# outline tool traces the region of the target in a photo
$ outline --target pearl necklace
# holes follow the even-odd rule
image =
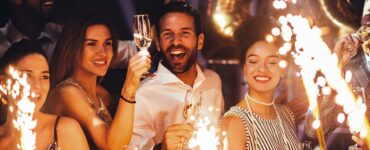
[[[273,102],[267,103],[263,102],[259,100],[257,100],[253,98],[250,96],[248,95],[250,94],[246,94],[245,97],[247,99],[249,99],[256,103],[267,106],[270,106],[274,104],[275,100],[274,98],[272,101]]]
[[[254,117],[253,112],[250,106],[248,99],[251,98],[247,93],[245,101],[246,99],[247,106],[249,110],[252,113],[250,113],[254,135],[255,135],[254,141],[255,141],[254,149],[258,150],[258,147],[259,143],[257,139],[259,139],[259,137],[257,133],[256,124],[257,120],[255,116]],[[287,139],[284,128],[282,122],[282,121],[278,112],[274,103],[275,99],[274,98],[272,105],[276,113],[280,128],[281,128],[283,136],[284,144],[284,146],[286,150],[289,149],[288,144],[289,141]],[[252,101],[254,100],[252,99],[251,99]]]

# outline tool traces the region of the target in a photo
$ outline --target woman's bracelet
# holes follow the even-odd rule
[[[131,101],[133,100],[129,100],[124,97],[125,96],[120,95],[120,98],[126,102],[133,104],[137,103],[136,102],[135,100]]]

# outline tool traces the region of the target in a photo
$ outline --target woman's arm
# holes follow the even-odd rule
[[[64,117],[61,117],[57,126],[57,129],[58,143],[61,149],[69,149],[88,150],[89,148],[88,143],[86,139],[85,135],[78,122],[77,121],[70,118]]]
[[[111,126],[108,132],[109,136],[108,137],[108,145],[111,145],[111,149],[123,149],[123,146],[129,144],[132,136],[133,130],[134,117],[135,107],[135,95],[138,88],[140,84],[140,79],[143,73],[145,73],[150,67],[151,60],[148,55],[143,55],[142,53],[138,53],[130,59],[126,78],[123,89],[122,88],[118,106],[114,119],[119,118],[124,118],[112,122]],[[132,101],[131,102],[126,101]]]
[[[246,132],[249,132],[244,128],[244,124],[243,121],[239,118],[235,116],[227,116],[222,119],[221,125],[222,131],[226,131],[227,133],[226,137],[227,143],[227,144],[223,146],[228,148],[226,149],[235,150],[244,150],[247,148],[245,147],[247,139],[246,138]]]

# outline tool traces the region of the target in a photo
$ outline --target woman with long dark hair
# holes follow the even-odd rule
[[[52,91],[49,96],[51,100],[45,108],[47,112],[55,113],[71,117],[77,120],[83,128],[92,149],[120,149],[129,144],[132,135],[135,101],[134,95],[140,83],[140,76],[150,68],[150,58],[145,55],[137,54],[130,59],[125,83],[122,89],[118,104],[117,110],[113,119],[107,108],[112,104],[112,96],[103,87],[99,85],[98,78],[105,75],[112,59],[117,51],[117,39],[111,26],[102,18],[97,17],[93,15],[85,15],[64,26],[62,33],[53,55],[51,67],[51,71]]]

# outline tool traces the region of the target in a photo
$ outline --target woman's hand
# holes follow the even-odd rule
[[[124,86],[121,92],[121,95],[125,97],[126,99],[131,100],[134,98],[136,91],[138,88],[140,84],[140,79],[143,74],[143,73],[147,72],[150,68],[151,61],[149,52],[145,51],[140,51],[129,60],[129,62],[127,74]]]

